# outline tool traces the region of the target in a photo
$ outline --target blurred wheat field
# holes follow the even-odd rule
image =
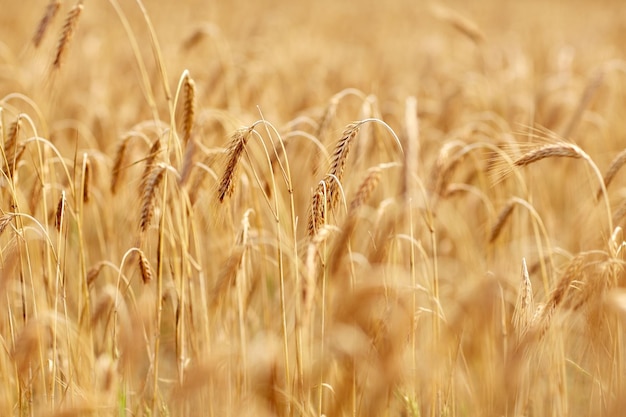
[[[516,416],[620,416],[626,403],[624,327],[626,323],[625,256],[626,180],[620,170],[626,161],[626,4],[619,0],[431,2],[387,1],[128,1],[0,1],[0,344],[0,415],[39,416]]]

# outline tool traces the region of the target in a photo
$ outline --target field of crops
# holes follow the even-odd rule
[[[621,416],[626,405],[626,173],[626,3],[622,0],[348,1],[0,0],[0,416],[247,416],[310,417]]]

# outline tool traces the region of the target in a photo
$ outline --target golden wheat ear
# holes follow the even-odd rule
[[[220,181],[218,191],[218,198],[221,203],[223,203],[225,199],[233,194],[235,187],[237,169],[251,133],[254,128],[252,125],[252,127],[239,129],[233,135],[228,148],[228,154],[225,169]]]
[[[140,229],[142,233],[145,233],[149,226],[154,213],[156,194],[165,174],[166,168],[160,165],[153,168],[149,174],[141,194],[142,197],[141,204]]]
[[[68,13],[58,41],[53,66],[55,69],[59,69],[62,64],[78,24],[80,16],[84,8],[82,0],[80,0]]]
[[[60,8],[61,4],[61,0],[51,0],[47,7],[43,16],[38,25],[34,36],[32,42],[37,49],[40,45],[48,28],[56,16]]]

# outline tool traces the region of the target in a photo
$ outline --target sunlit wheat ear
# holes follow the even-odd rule
[[[129,137],[127,136],[122,139],[119,145],[118,145],[114,162],[111,175],[111,180],[110,189],[113,194],[115,194],[117,190],[118,185],[121,178],[122,170],[122,166],[124,162],[125,154],[127,149]]]
[[[515,206],[515,202],[511,200],[507,202],[507,203],[501,211],[498,216],[495,223],[492,228],[490,233],[489,240],[490,243],[494,242],[498,237],[512,213]]]
[[[541,312],[541,316],[537,319],[532,319],[535,327],[534,330],[541,336],[547,331],[550,326],[551,320],[558,307],[562,304],[571,287],[573,281],[579,278],[584,268],[587,257],[584,252],[575,256],[569,264],[559,280],[556,286],[550,295],[547,302]]]
[[[38,24],[37,29],[33,38],[33,43],[36,49],[38,48],[48,28],[57,14],[60,8],[61,4],[61,0],[51,0],[47,7],[44,15]]]
[[[522,259],[521,281],[518,293],[518,295],[513,316],[513,325],[519,337],[525,333],[532,320],[534,313],[534,309],[532,286],[529,275],[525,259]]]
[[[604,176],[604,184],[607,189],[614,178],[623,165],[626,163],[626,150],[623,150],[612,160]],[[600,187],[596,194],[596,198],[599,199],[602,195],[602,188]]]
[[[142,280],[144,284],[149,284],[152,280],[153,276],[151,268],[148,260],[143,251],[139,250],[139,254],[138,261],[139,267],[141,274]]]
[[[374,167],[369,169],[367,175],[360,185],[353,200],[351,202],[349,208],[350,213],[354,213],[360,207],[370,198],[372,194],[379,184],[382,171],[380,167]]]
[[[196,105],[195,103],[196,89],[194,80],[187,74],[185,77],[183,84],[184,99],[184,103],[182,121],[183,139],[185,144],[189,143],[194,123]]]
[[[156,194],[165,174],[166,169],[164,166],[158,165],[152,169],[148,176],[141,194],[141,206],[140,229],[142,233],[146,231],[149,226],[154,213],[155,201]]]
[[[309,237],[314,237],[326,221],[327,201],[328,183],[325,179],[319,182],[313,195],[312,201],[309,214],[308,227],[307,227]]]
[[[459,158],[451,158],[454,151],[465,146],[465,143],[456,140],[454,141],[446,142],[440,149],[436,160],[430,172],[429,189],[436,194],[440,193],[445,188],[445,184],[449,179],[444,176],[449,175],[452,173],[453,169],[459,162]]]
[[[336,180],[327,181],[328,185],[327,195],[329,210],[333,210],[339,200],[340,192],[340,184],[342,181],[347,159],[352,143],[358,132],[362,123],[358,122],[355,122],[348,125],[343,132],[341,138],[338,142],[332,155],[330,168],[328,172],[328,176]]]
[[[83,10],[83,2],[80,0],[68,13],[58,42],[55,57],[53,63],[54,68],[58,69],[61,67],[63,60],[74,34],[79,21],[80,16]]]
[[[563,157],[580,159],[584,157],[582,151],[575,145],[564,142],[560,142],[558,143],[545,145],[530,151],[526,153],[516,160],[515,160],[514,165],[518,167],[526,166],[546,158]]]
[[[66,206],[66,200],[65,191],[62,191],[61,196],[58,202],[55,214],[55,226],[56,230],[60,232],[65,216]]]
[[[225,199],[233,194],[235,188],[237,171],[240,160],[243,154],[249,138],[254,127],[238,129],[234,134],[229,145],[227,155],[227,159],[224,172],[220,180],[218,191],[218,198],[220,202],[224,202]]]
[[[146,158],[145,159],[145,167],[141,177],[140,186],[140,193],[142,193],[145,189],[150,176],[156,164],[157,158],[161,150],[161,143],[160,139],[156,139],[152,145]]]

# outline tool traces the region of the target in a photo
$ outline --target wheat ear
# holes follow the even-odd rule
[[[156,139],[154,143],[153,143],[145,160],[145,167],[141,177],[140,186],[140,193],[144,190],[151,174],[155,166],[157,157],[161,150],[161,143],[160,139]]]
[[[92,169],[91,167],[91,163],[86,153],[84,156],[84,162],[83,185],[83,203],[89,203],[91,196],[91,179],[92,175],[91,173]]]
[[[122,168],[126,151],[128,144],[129,137],[125,136],[121,141],[117,148],[116,154],[112,170],[110,187],[111,193],[115,194],[117,190],[117,187],[121,178]]]
[[[349,208],[350,213],[354,213],[360,207],[370,198],[372,194],[379,184],[382,171],[380,167],[376,166],[369,169],[368,173],[360,185],[353,200],[351,202]]]
[[[313,238],[325,223],[327,208],[327,195],[328,183],[326,179],[319,182],[313,195],[309,216],[308,225],[308,235]]]
[[[614,178],[623,165],[626,163],[626,149],[618,154],[611,162],[604,176],[604,184],[607,189]],[[596,197],[598,199],[602,196],[602,188],[600,187],[597,192]]]
[[[326,181],[328,186],[327,193],[327,198],[328,210],[333,210],[339,200],[340,190],[340,184],[342,180],[348,155],[354,138],[356,137],[362,123],[360,122],[355,122],[348,125],[344,130],[341,137],[336,146],[331,158],[331,163],[327,177],[333,178]]]
[[[532,320],[534,313],[533,294],[532,287],[525,259],[523,257],[522,262],[522,266],[521,273],[522,277],[519,289],[516,303],[513,315],[513,325],[516,330],[519,338],[527,331],[527,330]]]
[[[230,197],[234,191],[235,185],[235,178],[239,162],[245,148],[250,135],[254,127],[238,129],[234,134],[229,145],[226,166],[223,174],[221,178],[218,190],[218,198],[220,202],[223,202],[225,198]]]
[[[25,149],[25,145],[17,143],[21,129],[22,116],[18,116],[17,120],[10,127],[6,141],[4,145],[4,156],[6,160],[5,168],[5,172],[9,178],[13,178],[15,169]]]
[[[165,173],[166,168],[163,166],[156,166],[150,173],[144,186],[141,194],[142,196],[141,209],[140,228],[141,232],[145,232],[149,226],[154,213],[154,209],[156,192],[162,181]]]
[[[61,0],[51,0],[47,7],[44,15],[38,24],[37,29],[33,38],[33,43],[35,48],[38,48],[42,41],[47,29],[57,14],[60,8],[61,4]]]
[[[499,214],[496,221],[491,230],[489,238],[489,242],[491,243],[495,241],[501,232],[504,226],[510,217],[512,213],[515,206],[515,202],[511,199],[504,207]]]
[[[184,143],[187,144],[191,136],[194,121],[196,105],[195,103],[196,89],[194,80],[187,74],[185,77],[183,84],[184,100],[182,123],[183,137]]]
[[[148,260],[143,251],[139,250],[139,257],[138,261],[139,267],[141,274],[142,280],[144,284],[149,284],[152,280],[153,276],[151,268]]]
[[[560,142],[558,143],[545,145],[532,150],[528,152],[513,162],[516,167],[522,167],[528,165],[546,158],[559,157],[575,158],[578,159],[583,157],[578,147],[574,145],[564,142]]]
[[[61,67],[63,60],[78,24],[80,16],[83,10],[83,2],[80,0],[68,13],[58,43],[53,65],[57,70]]]
[[[65,191],[62,191],[61,196],[57,205],[55,216],[55,226],[56,230],[60,232],[63,222],[63,220],[65,216],[66,200]]]

